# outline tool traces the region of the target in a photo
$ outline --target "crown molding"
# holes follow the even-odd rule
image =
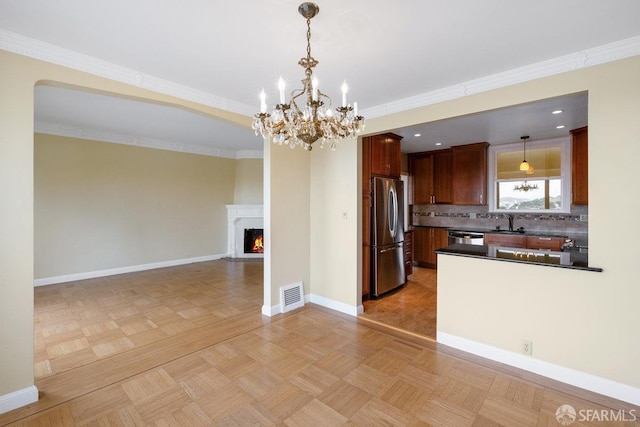
[[[259,150],[240,150],[236,152],[236,159],[261,159],[265,156],[263,156],[263,151]]]
[[[255,107],[237,102],[199,90],[127,68],[48,43],[5,30],[0,29],[0,49],[36,59],[70,68],[142,88],[220,109],[247,116],[253,116]]]
[[[188,144],[154,138],[142,137],[134,135],[62,125],[56,123],[41,121],[37,121],[34,125],[34,132],[45,134],[104,142],[114,143],[139,147],[150,148],[178,152],[233,159],[262,158],[263,154],[261,150],[241,150],[237,152],[230,150],[226,150],[195,144]]]
[[[495,74],[414,96],[368,108],[362,110],[362,114],[369,119],[409,110],[491,90],[567,72],[635,56],[640,54],[640,35],[631,38],[560,57]]]
[[[391,102],[363,109],[362,114],[368,118],[375,118],[487,91],[566,72],[635,56],[640,54],[640,35],[623,40],[499,73]],[[255,109],[251,106],[240,103],[189,87],[181,85],[57,46],[8,31],[0,29],[0,48],[15,53],[122,82],[172,96],[251,117]]]

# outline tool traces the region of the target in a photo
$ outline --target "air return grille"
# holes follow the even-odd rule
[[[300,307],[304,306],[303,286],[302,282],[298,282],[291,285],[280,287],[280,298],[281,312],[284,313]]]

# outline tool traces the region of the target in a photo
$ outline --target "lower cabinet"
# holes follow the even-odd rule
[[[408,276],[412,274],[413,262],[413,231],[406,231],[404,237],[404,246],[403,244],[404,252],[405,276],[405,280],[407,280]]]
[[[565,237],[557,237],[522,235],[503,234],[497,233],[486,233],[484,243],[488,246],[494,246],[518,248],[523,248],[539,250],[544,250],[561,251],[561,250],[565,242]]]
[[[416,227],[414,230],[414,261],[419,266],[433,268],[437,268],[437,255],[435,254],[435,250],[448,246],[448,236],[447,229],[434,227]]]
[[[488,246],[499,246],[504,247],[523,248],[527,248],[527,237],[524,235],[517,235],[494,233],[486,233],[485,235],[484,244]]]
[[[557,237],[535,236],[527,236],[527,248],[531,249],[561,251],[565,241],[565,237]]]

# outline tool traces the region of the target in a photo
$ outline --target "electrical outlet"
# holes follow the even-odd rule
[[[474,212],[470,213],[469,214],[469,218],[472,219],[476,219],[477,217],[476,213],[472,213]]]
[[[580,217],[580,221],[583,222],[587,222],[588,220],[588,215],[584,214],[581,214]]]
[[[521,351],[523,354],[531,356],[532,354],[532,341],[523,339],[522,342]]]

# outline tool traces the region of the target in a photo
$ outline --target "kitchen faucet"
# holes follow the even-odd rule
[[[514,219],[513,215],[509,214],[508,217],[509,231],[513,231],[513,223]]]

